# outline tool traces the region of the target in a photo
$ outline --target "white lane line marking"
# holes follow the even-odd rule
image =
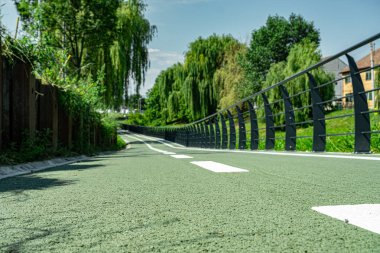
[[[181,159],[189,159],[193,158],[193,157],[185,155],[170,155],[174,158]]]
[[[169,147],[174,148],[184,149],[188,149],[188,148],[180,144],[174,143],[172,141],[172,144],[166,142],[168,142],[168,141],[161,139],[150,137],[142,135],[136,135],[140,137],[145,137],[147,139],[159,142]]]
[[[376,233],[380,234],[380,204],[361,204],[359,205],[347,205],[329,206],[325,206],[313,207],[312,209],[316,211],[326,215],[356,226],[370,231]]]
[[[166,155],[174,155],[177,153],[170,152],[163,150],[158,149],[153,147],[149,144],[145,142],[145,141],[134,136],[128,136],[142,142],[146,145],[147,145],[148,148],[154,151],[162,153]]]
[[[191,162],[191,163],[208,170],[218,173],[225,173],[244,172],[248,172],[248,170],[242,169],[224,164],[211,161],[193,161],[195,162]]]
[[[172,145],[168,143],[163,142],[160,138],[155,140],[170,147],[176,149],[186,150],[193,151],[203,151],[207,150],[209,152],[213,152],[236,153],[243,153],[259,155],[265,155],[288,156],[305,157],[320,158],[333,158],[342,159],[363,160],[376,161],[380,161],[380,157],[356,156],[345,155],[323,154],[316,154],[312,153],[308,154],[302,153],[279,152],[261,151],[250,151],[236,150],[214,149],[193,148],[183,147],[177,147]],[[146,136],[143,137],[147,138]]]

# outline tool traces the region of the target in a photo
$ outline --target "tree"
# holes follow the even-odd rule
[[[151,120],[156,120],[159,118],[163,124],[176,122],[181,123],[192,121],[206,116],[215,112],[219,105],[220,97],[228,94],[230,100],[238,96],[234,87],[238,85],[241,74],[237,77],[233,75],[241,73],[241,69],[237,66],[236,59],[236,53],[243,51],[244,46],[231,36],[221,36],[213,35],[205,39],[199,38],[190,44],[185,56],[185,64],[176,64],[161,72],[156,79],[154,86],[148,94],[146,116]],[[228,93],[233,90],[233,94]]]
[[[240,43],[231,36],[218,36],[214,34],[206,39],[200,38],[190,44],[189,49],[185,56],[185,62],[186,78],[184,82],[185,96],[186,101],[190,107],[192,119],[198,119],[206,116],[216,111],[218,102],[217,103],[218,94],[215,93],[214,84],[213,86],[215,72],[222,66],[226,53],[235,45]]]
[[[231,46],[231,50],[227,51],[225,56],[221,67],[215,72],[214,76],[213,85],[215,95],[218,102],[218,109],[222,109],[227,107],[239,100],[239,92],[240,86],[243,82],[244,75],[243,70],[238,62],[238,58],[245,54],[247,49],[243,44],[236,44]]]
[[[156,119],[159,114],[163,124],[167,124],[169,122],[183,121],[187,121],[189,112],[185,102],[184,95],[183,85],[184,81],[184,68],[182,64],[177,63],[167,69],[162,71],[156,79],[154,87],[148,95],[148,99],[147,106],[148,110],[150,109],[149,113],[154,111],[154,116],[152,120]]]
[[[321,53],[318,51],[316,42],[311,42],[308,38],[292,47],[286,61],[272,64],[266,76],[266,79],[263,84],[263,89],[271,86],[317,63],[321,60]],[[303,75],[289,82],[285,86],[291,96],[303,91],[309,89],[309,83],[307,75]],[[335,78],[320,68],[319,68],[311,72],[318,84],[324,84],[333,80]],[[292,104],[294,108],[300,108],[311,104],[311,100],[310,93],[308,92],[300,96],[297,96],[292,99]],[[332,83],[320,89],[319,90],[322,100],[330,100],[334,95],[334,84]],[[301,122],[312,117],[312,113],[311,108],[303,108],[305,109],[295,111],[296,122]],[[282,95],[279,88],[275,88],[270,91],[267,98],[271,101],[282,100]],[[277,115],[279,112],[284,112],[284,103],[276,103],[272,106],[273,114]],[[281,125],[285,123],[284,115],[275,116],[275,121],[277,125]],[[330,105],[326,104],[327,108]]]
[[[143,103],[140,101],[144,99],[143,98],[140,94],[133,94],[128,97],[128,108],[133,109],[139,109],[139,103]]]
[[[147,120],[146,120],[150,125],[155,126],[164,125],[164,121],[165,123],[166,121],[167,116],[162,112],[163,109],[161,104],[160,103],[160,93],[159,86],[155,84],[148,92],[147,94],[146,105],[146,110],[144,114]]]
[[[269,16],[266,22],[266,25],[257,30],[253,31],[247,54],[243,58],[242,56],[240,61],[245,73],[245,84],[240,91],[241,97],[245,97],[261,90],[261,86],[271,65],[278,62],[285,61],[292,47],[306,38],[318,45],[320,40],[319,32],[314,26],[313,22],[306,21],[301,15],[291,14],[288,20],[283,17],[277,16]]]
[[[135,92],[139,94],[140,87],[145,83],[145,75],[149,65],[148,52],[148,43],[152,40],[156,30],[156,26],[151,26],[148,20],[144,17],[144,13],[146,6],[141,0],[130,0],[127,2],[123,2],[117,12],[117,37],[110,49],[111,63],[110,67],[112,67],[113,73],[108,79],[107,85],[109,86],[106,96],[108,105],[112,100],[115,101],[114,106],[116,107],[121,104],[123,96],[128,97],[127,93],[129,89],[130,80],[133,79],[135,84]]]
[[[123,98],[127,96],[128,85],[131,79],[136,82],[136,92],[144,82],[145,76],[149,63],[147,45],[152,39],[156,29],[149,22],[144,16],[146,6],[142,0],[130,0],[126,1],[118,0],[39,0],[15,0],[17,7],[26,29],[32,36],[37,37],[46,44],[53,47],[66,50],[71,56],[70,61],[71,66],[68,70],[79,79],[84,78],[88,75],[96,75],[100,69],[105,68],[104,97],[104,101],[107,106],[116,108],[123,104]]]
[[[41,39],[48,41],[54,47],[66,49],[72,57],[72,63],[78,76],[81,77],[82,68],[84,64],[89,63],[87,57],[86,52],[92,52],[112,43],[115,37],[115,31],[117,19],[116,12],[120,5],[121,0],[100,0],[96,1],[90,0],[52,0],[46,1],[26,0],[17,0],[16,4],[27,31],[36,36],[40,35]]]

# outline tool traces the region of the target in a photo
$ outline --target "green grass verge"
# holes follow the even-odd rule
[[[326,151],[331,152],[354,152],[354,135],[348,135],[344,136],[326,137]],[[352,115],[351,117],[339,118],[326,121],[326,134],[337,134],[354,132],[354,118]],[[312,151],[312,138],[301,138],[297,140],[297,151]],[[380,134],[373,134],[371,138],[371,152],[376,153],[380,153]],[[371,125],[373,131],[380,131],[380,114],[374,112],[371,116]],[[313,136],[313,126],[307,126],[303,128],[297,128],[297,136]],[[343,110],[331,112],[325,116],[327,117],[334,117],[353,113],[353,110]],[[260,151],[265,149],[265,138],[266,130],[259,130],[259,137],[260,138],[259,146]],[[279,139],[275,139],[275,150],[285,150],[285,140]],[[246,120],[247,146],[248,149],[250,146],[250,136],[251,126],[249,120]],[[276,138],[285,138],[285,131],[275,131]],[[237,135],[237,148],[238,146],[238,139],[239,137],[238,126],[236,123]],[[265,123],[261,122],[259,124],[259,128],[265,128]]]

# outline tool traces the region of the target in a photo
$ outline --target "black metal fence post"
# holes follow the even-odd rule
[[[191,131],[190,127],[186,127],[184,128],[185,132],[185,146],[188,147],[190,146],[190,137]]]
[[[231,113],[228,109],[227,111],[229,122],[229,128],[230,132],[229,145],[229,149],[235,149],[236,147],[236,133],[235,126],[232,114]]]
[[[259,140],[259,136],[258,127],[257,116],[253,105],[250,101],[246,101],[248,102],[250,118],[251,128],[251,138],[250,149],[253,150],[257,150],[258,148]]]
[[[274,148],[275,140],[274,118],[273,115],[271,108],[266,95],[263,93],[261,94],[264,102],[265,113],[266,125],[266,140],[265,149],[272,149]]]
[[[369,153],[370,149],[371,133],[370,116],[368,112],[368,106],[366,94],[364,92],[364,88],[362,80],[357,66],[354,59],[350,55],[346,54],[348,61],[350,69],[350,74],[352,82],[353,90],[354,105],[355,121],[355,153]]]
[[[210,148],[210,137],[209,130],[207,125],[207,121],[204,121],[203,123],[205,134],[204,138],[205,140],[205,148]]]
[[[285,142],[285,150],[289,151],[293,151],[296,150],[296,132],[295,119],[293,107],[289,97],[289,93],[283,85],[282,85],[280,86],[279,86],[284,101],[285,109],[285,129],[286,133]]]
[[[322,100],[317,87],[317,84],[312,74],[307,73],[309,81],[311,98],[312,107],[313,123],[313,145],[312,150],[315,152],[321,152],[325,151],[326,147],[326,130],[325,117],[323,108],[322,104]]]
[[[196,130],[195,132],[196,136],[195,134],[195,139],[196,147],[202,147],[202,134],[200,128],[199,129],[199,124],[195,124],[195,128]]]
[[[209,124],[209,129],[210,131],[209,138],[210,136],[209,141],[210,145],[208,146],[211,148],[215,148],[215,133],[214,129],[213,118],[210,118],[208,122]]]
[[[220,114],[221,121],[222,125],[222,144],[221,148],[223,149],[227,149],[228,143],[228,138],[227,129],[226,120],[222,114]]]
[[[236,109],[238,114],[239,132],[239,149],[245,149],[246,147],[246,131],[245,124],[242,111],[241,110],[239,106],[236,106]]]
[[[215,129],[215,148],[218,149],[220,148],[221,138],[220,132],[219,119],[218,115],[216,115],[214,119]]]
[[[195,141],[194,143],[195,139],[195,127],[196,126],[192,125],[190,127],[190,132],[189,145],[190,147],[194,147],[195,145]]]
[[[203,125],[204,124],[200,123],[198,124],[199,136],[199,143],[201,148],[205,148],[205,137],[204,137],[205,135]]]

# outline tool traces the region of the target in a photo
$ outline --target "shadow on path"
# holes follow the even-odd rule
[[[36,175],[25,175],[19,176],[2,180],[0,186],[0,193],[6,192],[21,193],[27,190],[41,190],[46,189],[52,187],[65,186],[74,182],[71,180],[63,180],[51,178],[46,178]]]
[[[32,190],[43,190],[48,188],[55,187],[63,186],[74,183],[76,180],[66,180],[51,178],[44,177],[42,173],[48,172],[59,171],[73,171],[75,170],[79,171],[101,167],[104,165],[94,164],[95,165],[76,163],[76,164],[72,164],[55,167],[39,172],[32,174],[22,175],[4,179],[0,180],[0,193],[9,192],[17,193],[21,194],[23,191]]]

